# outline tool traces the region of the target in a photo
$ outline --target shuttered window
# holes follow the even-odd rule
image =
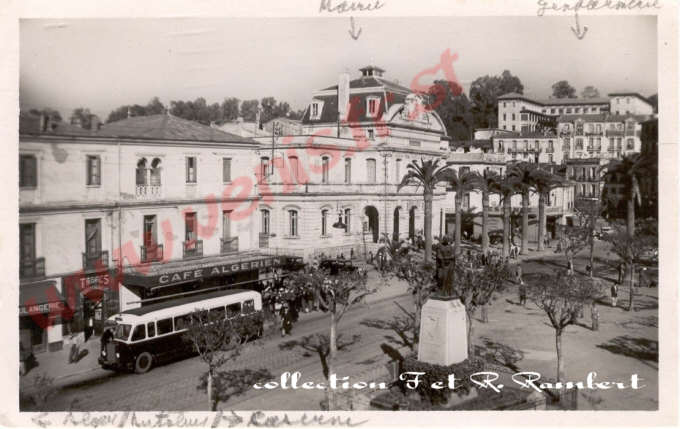
[[[37,187],[37,160],[35,156],[31,155],[21,155],[20,158],[19,172],[20,174],[20,180],[19,187]]]

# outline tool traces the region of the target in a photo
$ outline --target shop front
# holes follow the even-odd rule
[[[40,353],[48,350],[52,351],[61,349],[63,345],[62,336],[62,320],[68,316],[69,310],[58,288],[58,280],[55,279],[20,285],[19,321],[20,333],[20,349],[24,352]]]
[[[120,312],[119,296],[120,276],[115,268],[91,272],[78,272],[62,278],[62,283],[67,305],[73,312],[72,316],[64,324],[64,335],[70,335],[83,332],[86,340],[93,334],[101,334],[107,318]]]
[[[122,311],[191,294],[211,291],[223,288],[240,288],[261,291],[261,280],[269,277],[274,270],[289,266],[294,258],[283,256],[272,256],[256,254],[247,256],[239,255],[222,257],[206,258],[199,261],[183,262],[171,262],[151,267],[131,267],[123,275],[121,299],[121,307]]]

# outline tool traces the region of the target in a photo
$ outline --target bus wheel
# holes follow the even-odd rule
[[[144,352],[137,356],[135,363],[135,372],[139,374],[148,372],[151,368],[153,361],[151,354],[147,352]]]

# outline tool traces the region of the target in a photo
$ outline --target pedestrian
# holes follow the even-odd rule
[[[618,290],[618,286],[616,283],[611,286],[611,291],[610,289],[611,295],[612,307],[616,307],[617,305]]]
[[[520,280],[521,282],[519,288],[520,304],[524,307],[526,306],[527,294],[526,287],[524,283]]]

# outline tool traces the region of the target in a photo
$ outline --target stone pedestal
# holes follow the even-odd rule
[[[465,309],[459,299],[434,297],[429,299],[422,308],[418,350],[418,361],[446,366],[459,363],[468,358],[467,351],[467,333]]]

